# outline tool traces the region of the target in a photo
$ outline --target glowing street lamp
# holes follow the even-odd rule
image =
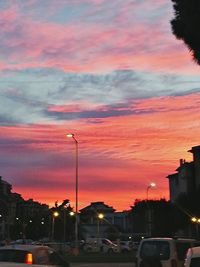
[[[99,215],[98,213],[98,218],[101,219],[105,218],[104,217],[104,214],[100,213]]]
[[[97,216],[97,235],[98,241],[99,243],[100,231],[100,220],[103,220],[104,218],[104,214],[103,213],[99,213]]]
[[[55,222],[55,218],[59,216],[59,213],[57,211],[53,212],[52,216],[53,214],[52,219],[52,240],[54,240],[54,234]]]
[[[157,185],[153,182],[151,183],[147,186],[146,192],[147,208],[147,232],[149,236],[151,236],[152,230],[152,212],[149,206],[148,199],[148,195],[149,189],[156,186]]]
[[[193,222],[197,222],[197,218],[196,217],[192,217],[191,220]]]
[[[75,142],[76,154],[76,161],[75,178],[75,244],[77,252],[78,254],[78,142],[75,137],[74,134],[70,133],[69,132],[66,136],[69,138],[73,138],[74,142]]]
[[[150,188],[155,187],[156,187],[156,184],[153,182],[148,185],[146,193],[147,199],[148,201],[148,193]]]

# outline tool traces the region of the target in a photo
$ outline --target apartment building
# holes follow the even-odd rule
[[[167,177],[169,180],[170,202],[175,202],[178,197],[181,193],[185,193],[188,194],[196,191],[200,186],[200,146],[195,146],[191,148],[188,152],[192,153],[193,157],[193,161],[187,163],[184,159],[180,159],[180,164],[175,173],[168,175]]]
[[[12,192],[12,185],[7,182],[0,177],[0,240],[10,239],[12,236],[12,230],[16,224],[17,223],[21,223],[22,225],[23,226],[27,224],[27,220],[34,217],[38,214],[44,215],[48,213],[48,209],[49,209],[48,205],[42,204],[36,201],[33,201],[33,199],[25,200],[22,198],[20,194]]]

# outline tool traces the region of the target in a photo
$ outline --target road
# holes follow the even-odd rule
[[[71,262],[70,267],[135,267],[135,263],[72,263]]]

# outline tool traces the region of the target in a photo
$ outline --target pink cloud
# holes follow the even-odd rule
[[[6,24],[7,26],[12,24],[11,23],[15,22],[16,19],[18,15],[16,12],[16,11],[8,9],[7,10],[1,11],[1,15],[0,20],[4,27],[3,26],[4,30],[8,31],[12,29],[10,27],[6,27],[5,28]]]
[[[123,15],[130,12],[131,1],[126,4],[120,5],[118,20],[122,20],[124,24],[120,28],[121,22],[115,20],[111,25],[104,25],[103,20],[97,23],[90,24],[84,20],[71,24],[63,25],[45,21],[37,21],[30,17],[22,16],[17,9],[6,10],[0,14],[4,23],[3,32],[8,34],[8,38],[2,38],[2,44],[7,50],[7,61],[2,63],[1,68],[21,69],[39,67],[46,67],[57,68],[69,72],[100,72],[111,71],[115,69],[127,68],[144,71],[161,71],[185,73],[197,73],[199,68],[191,61],[191,56],[185,47],[177,42],[177,47],[175,47],[175,40],[171,33],[165,32],[163,27],[158,27],[158,25],[149,25],[142,21],[138,24],[134,21],[134,16],[127,21]],[[157,8],[163,3],[156,1]],[[10,59],[13,64],[8,64]],[[159,21],[154,23],[160,23]]]
[[[93,110],[97,108],[99,106],[96,104],[88,103],[81,101],[83,102],[80,102],[75,104],[71,103],[73,104],[57,105],[51,105],[48,107],[48,111],[55,112],[59,112],[63,113],[70,112],[81,112],[83,110]]]

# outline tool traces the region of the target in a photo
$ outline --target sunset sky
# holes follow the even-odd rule
[[[12,192],[20,193],[24,199],[32,198],[37,201],[51,205],[68,198],[74,207],[75,195],[75,141],[66,137],[66,133],[73,133],[78,141],[79,155],[79,209],[96,201],[102,201],[119,211],[129,209],[136,199],[145,199],[147,186],[153,181],[157,186],[149,190],[149,199],[169,198],[169,191],[167,175],[174,173],[179,164],[179,159],[192,160],[191,154],[187,152],[192,146],[200,145],[200,80],[199,75],[200,67],[193,62],[191,55],[186,46],[171,33],[170,21],[173,17],[173,8],[171,0],[16,0],[0,0],[0,145],[0,177],[13,185]]]

